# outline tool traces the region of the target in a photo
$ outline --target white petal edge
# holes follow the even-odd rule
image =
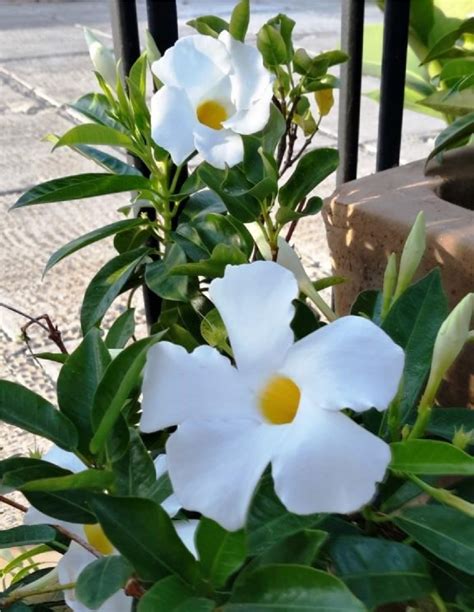
[[[225,421],[187,421],[172,434],[167,443],[167,451],[169,466],[169,473],[175,493],[183,507],[189,510],[197,511],[217,522],[228,531],[236,531],[244,526],[252,495],[261,476],[285,432],[286,427],[275,427],[250,421],[239,420]]]
[[[75,542],[71,542],[68,550],[59,561],[58,566],[59,583],[63,585],[76,582],[82,570],[97,559],[94,556]],[[130,612],[132,606],[133,600],[121,590],[116,593],[97,609],[100,612]],[[66,604],[75,612],[89,612],[89,609],[76,598],[75,590],[70,589],[64,591]]]
[[[140,426],[141,431],[149,433],[180,423],[187,419],[196,418],[215,418],[219,419],[238,418],[259,418],[253,397],[242,381],[237,370],[231,365],[230,361],[215,349],[208,346],[200,346],[189,354],[183,347],[167,342],[160,342],[149,349],[144,374],[142,408],[142,416]]]
[[[198,554],[195,542],[195,535],[197,528],[199,525],[199,521],[194,519],[188,521],[182,520],[172,522],[175,528],[178,535],[183,543],[189,551],[197,560]]]
[[[42,457],[42,459],[74,473],[76,473],[86,469],[86,465],[73,453],[64,450],[55,445],[53,445]]]
[[[375,407],[379,410],[385,410],[396,394],[403,371],[404,361],[404,351],[381,329],[369,320],[355,316],[343,317],[312,333],[296,343],[290,350],[281,372],[293,379],[307,397],[319,408],[327,410],[340,410],[346,407],[359,412]]]
[[[319,410],[306,404],[303,408],[306,413],[303,418],[297,418],[285,442],[272,462],[272,471],[276,492],[281,501],[290,512],[303,515],[315,513],[350,513],[358,510],[372,499],[376,491],[376,484],[382,481],[391,458],[389,445],[379,438],[359,426],[343,413]]]
[[[181,508],[181,506],[173,492],[172,494],[161,503],[161,506],[170,517],[174,517],[178,513]],[[164,454],[160,454],[155,458],[154,463],[156,472],[156,476],[157,480],[162,476],[168,471],[168,467],[167,456]]]
[[[153,63],[152,70],[157,77],[166,85],[179,88],[185,90],[192,99],[196,99],[200,97],[231,71],[232,66],[227,47],[220,41],[207,36],[197,34],[179,39],[175,45],[167,50],[162,58]]]
[[[184,162],[187,157],[195,150],[193,132],[198,123],[195,112],[184,90],[165,86],[156,92],[151,99],[151,131],[153,140],[160,146],[169,152],[174,163],[178,165]]]
[[[258,261],[253,263],[236,266],[227,265],[223,279],[214,279],[209,286],[209,296],[217,308],[226,326],[237,366],[257,393],[268,377],[275,373],[283,364],[287,351],[293,345],[294,335],[290,327],[294,312],[292,301],[298,296],[298,287],[294,275],[274,262]]]
[[[204,160],[217,169],[225,169],[226,166],[232,167],[243,161],[244,153],[243,142],[241,136],[228,129],[215,130],[199,123],[194,131],[195,145],[196,149]]]
[[[240,110],[223,123],[224,128],[230,129],[239,134],[248,135],[258,132],[266,126],[269,120],[270,114],[270,104],[273,93],[269,87],[268,94],[252,104],[248,109]]]

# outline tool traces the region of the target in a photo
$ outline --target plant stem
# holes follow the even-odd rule
[[[23,599],[43,595],[50,593],[55,593],[59,591],[74,589],[76,585],[75,581],[70,583],[54,585],[43,588],[29,589],[21,587],[17,589],[8,597],[1,602],[3,606],[8,607],[14,603]],[[26,586],[32,586],[31,584]]]
[[[435,605],[438,612],[448,612],[448,610],[444,602],[441,597],[437,591],[434,591],[434,592],[430,594],[432,600]]]

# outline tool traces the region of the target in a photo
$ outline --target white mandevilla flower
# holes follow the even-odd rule
[[[48,524],[61,526],[90,544],[95,549],[103,555],[119,554],[108,539],[99,524],[82,525],[58,520],[39,511],[31,506],[26,513],[24,519],[24,524]],[[67,551],[60,560],[57,566],[58,580],[60,585],[75,583],[83,569],[96,560],[95,556],[77,543],[72,540]],[[74,454],[54,446],[43,456],[44,460],[76,473],[87,468]],[[97,610],[101,612],[131,612],[133,599],[120,590],[111,597],[101,606]],[[194,534],[198,524],[196,520],[186,521],[182,520],[173,523],[180,538],[193,555],[197,556],[194,540]],[[66,603],[73,612],[89,612],[89,609],[78,600],[74,589],[67,589],[64,593]],[[173,494],[163,502],[162,506],[170,516],[174,516],[180,508]],[[167,464],[165,455],[160,455],[155,461],[156,474],[159,479],[167,471]]]
[[[294,315],[293,301],[299,293],[294,274],[275,263],[261,261],[239,266],[227,266],[223,279],[216,279],[210,285],[209,296],[219,311],[227,328],[236,366],[210,346],[201,346],[189,354],[181,347],[168,342],[160,342],[149,350],[144,379],[141,430],[150,432],[177,425],[167,444],[168,467],[175,494],[184,508],[197,511],[215,520],[228,530],[236,530],[244,525],[252,495],[265,468],[271,463],[276,493],[289,511],[299,514],[322,512],[348,513],[357,510],[372,499],[377,482],[382,480],[391,457],[389,447],[384,441],[359,426],[340,410],[347,408],[360,412],[371,408],[386,409],[397,390],[404,364],[403,351],[376,325],[362,317],[348,316],[321,328],[295,343],[290,324]]]
[[[257,49],[232,38],[225,30],[215,39],[209,36],[197,35],[182,38],[157,61],[153,63],[152,70],[164,85],[152,98],[151,107],[152,135],[155,142],[169,152],[174,163],[180,164],[196,150],[214,167],[222,169],[226,166],[232,167],[243,160],[243,144],[241,136],[254,133],[264,128],[269,118],[273,78],[270,72],[264,67],[262,58]]]

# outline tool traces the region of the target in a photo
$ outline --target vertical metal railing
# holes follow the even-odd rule
[[[137,13],[136,0],[109,0],[115,53],[117,58],[121,60],[122,73],[126,76],[141,53],[140,46],[138,18]],[[148,28],[162,54],[175,43],[178,37],[178,26],[176,0],[147,0],[147,10]],[[161,299],[145,286],[143,290],[146,319],[150,328],[157,320],[161,310]],[[145,174],[146,169],[141,161],[133,158],[133,164]]]

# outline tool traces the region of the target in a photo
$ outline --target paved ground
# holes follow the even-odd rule
[[[78,338],[78,309],[85,286],[95,272],[112,254],[111,245],[104,241],[68,259],[42,279],[42,270],[49,255],[59,245],[89,230],[117,219],[116,209],[125,202],[125,196],[112,196],[97,200],[41,206],[8,213],[8,209],[22,192],[33,184],[62,175],[90,171],[92,166],[88,162],[64,150],[51,154],[49,145],[40,140],[47,132],[62,133],[78,121],[66,105],[88,91],[96,89],[81,26],[87,26],[106,39],[111,39],[107,0],[60,2],[34,2],[0,0],[0,267],[0,300],[35,316],[48,313],[60,327],[68,343]],[[251,32],[255,33],[262,23],[277,12],[289,12],[297,21],[296,35],[298,44],[314,52],[338,46],[340,26],[340,0],[255,0]],[[54,368],[40,369],[17,339],[22,318],[0,308],[0,377],[21,382],[50,398],[54,396]],[[296,235],[296,244],[315,276],[328,272],[330,267],[321,221],[315,219],[303,222]],[[402,162],[422,158],[430,149],[430,141],[440,128],[439,122],[408,111],[405,116]],[[374,171],[378,105],[365,98],[362,103],[362,117],[359,174],[364,175]],[[184,23],[193,16],[217,11],[224,16],[229,16],[233,1],[181,0],[179,4],[180,30],[183,35],[190,32]],[[33,437],[6,426],[0,426],[0,459],[14,452],[26,452],[36,447]],[[337,146],[337,110],[324,123],[317,146]],[[374,22],[382,18],[374,5],[367,8],[367,21]],[[322,195],[328,195],[335,188],[332,177],[321,188]],[[35,334],[34,347],[41,348],[45,344],[40,334]],[[142,32],[145,28],[143,3],[139,3]],[[376,81],[366,79],[366,89],[372,89]]]

